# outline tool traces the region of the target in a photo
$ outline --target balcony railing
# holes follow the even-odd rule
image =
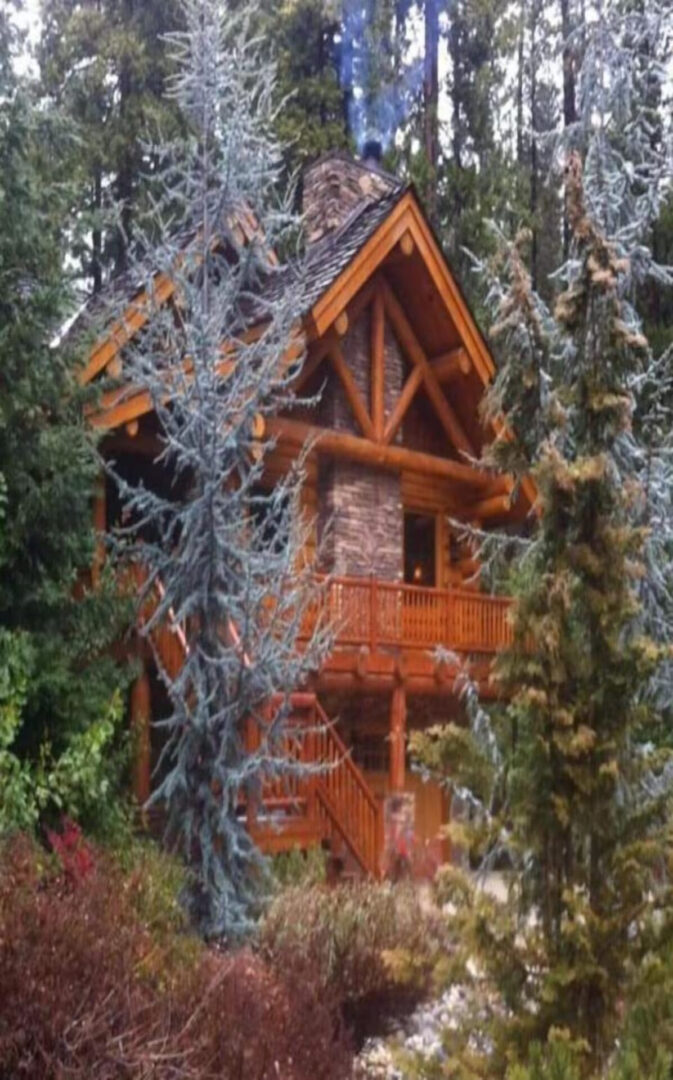
[[[368,645],[372,651],[382,647],[395,647],[411,649],[430,649],[439,646],[460,652],[493,653],[511,644],[512,630],[508,616],[511,601],[508,597],[494,596],[462,589],[435,589],[381,581],[371,577],[334,577],[326,584],[323,602],[326,606],[326,615],[335,629],[336,643],[340,645]]]

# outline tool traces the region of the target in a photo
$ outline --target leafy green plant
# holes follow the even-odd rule
[[[302,885],[309,886],[324,884],[326,879],[328,855],[320,846],[314,846],[304,851],[296,847],[287,852],[280,853],[273,859],[272,868],[272,876],[278,888],[283,889]]]
[[[29,636],[0,629],[0,834],[35,827],[40,818],[67,815],[105,835],[124,828],[128,818],[123,801],[118,798],[120,778],[125,766],[125,741],[119,737],[122,720],[122,702],[118,693],[114,696],[105,713],[84,728],[75,730],[57,751],[47,738],[39,744],[36,759],[23,753],[19,744],[28,692],[28,687],[35,658]]]
[[[0,834],[11,830],[32,828],[37,820],[38,810],[30,768],[12,749],[20,727],[26,692],[28,660],[27,642],[20,635],[13,635],[0,629]]]

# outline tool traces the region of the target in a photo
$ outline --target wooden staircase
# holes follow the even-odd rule
[[[383,848],[383,827],[381,807],[314,693],[298,692],[289,696],[290,710],[282,743],[278,750],[279,756],[303,766],[296,773],[266,784],[256,805],[241,803],[240,812],[260,849],[268,854],[322,844],[339,853],[345,850],[362,873],[375,877],[380,877]],[[170,616],[168,621],[153,629],[150,638],[159,660],[170,678],[176,677],[189,647],[183,630]],[[246,733],[247,746],[252,752],[259,744],[261,733],[251,722]],[[150,599],[139,615],[141,625],[149,618],[154,605]],[[135,587],[142,587],[145,577],[144,569],[134,566]],[[158,602],[163,588],[158,581],[155,586]]]
[[[334,852],[346,850],[362,872],[375,877],[380,876],[383,840],[381,808],[362,773],[353,762],[348,751],[314,693],[297,693],[290,696],[291,711],[281,756],[304,766],[306,770],[298,776],[271,784],[263,790],[259,806],[248,810],[249,828],[262,850],[274,852],[323,842]]]

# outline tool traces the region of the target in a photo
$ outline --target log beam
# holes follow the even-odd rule
[[[342,385],[352,412],[364,435],[373,441],[376,437],[375,430],[362,398],[358,387],[352,372],[345,360],[340,346],[335,344],[329,354],[333,365]]]
[[[371,395],[373,424],[377,440],[382,441],[384,433],[385,414],[384,399],[385,377],[385,361],[384,346],[385,324],[384,301],[382,293],[379,289],[375,294],[372,307],[371,334]]]
[[[436,476],[477,488],[481,491],[494,489],[494,477],[468,464],[395,445],[384,445],[344,432],[312,425],[302,421],[270,416],[267,421],[268,437],[302,447],[307,442],[315,443],[317,452],[393,471],[406,470]]]
[[[360,679],[353,673],[327,671],[321,673],[312,683],[318,692],[329,693],[357,693],[377,695],[389,695],[395,684],[395,674],[368,674],[364,679]],[[423,675],[411,673],[405,683],[406,694],[431,697],[452,697],[455,693],[455,676],[451,674],[441,682],[436,679],[433,673]],[[477,673],[473,666],[471,670],[479,689],[480,698],[493,699],[498,697],[497,685],[489,681],[488,673],[486,669]]]
[[[511,510],[512,504],[512,498],[510,493],[492,495],[478,502],[472,503],[465,507],[459,511],[459,516],[464,517],[470,520],[474,519],[482,522],[505,515]]]
[[[112,379],[118,380],[122,377],[123,371],[123,365],[121,356],[117,354],[108,363],[105,370],[106,375]]]
[[[407,379],[383,433],[383,441],[389,444],[393,439],[422,381],[422,371],[421,367],[415,367]]]
[[[292,384],[293,393],[299,393],[302,388],[310,379],[315,372],[326,358],[334,344],[334,337],[328,336],[310,349],[308,354],[305,359],[301,368]]]
[[[475,457],[475,451],[457,416],[447,400],[435,375],[430,366],[426,355],[402,307],[389,284],[381,278],[381,287],[386,313],[390,319],[396,334],[405,353],[413,364],[421,368],[424,386],[448,438],[454,447],[464,454]]]
[[[445,383],[469,374],[471,367],[471,361],[465,349],[461,346],[439,355],[428,362],[439,384]]]

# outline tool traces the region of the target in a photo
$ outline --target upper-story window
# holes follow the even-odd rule
[[[404,577],[405,583],[419,586],[432,587],[436,586],[436,516],[405,511],[404,520]]]

